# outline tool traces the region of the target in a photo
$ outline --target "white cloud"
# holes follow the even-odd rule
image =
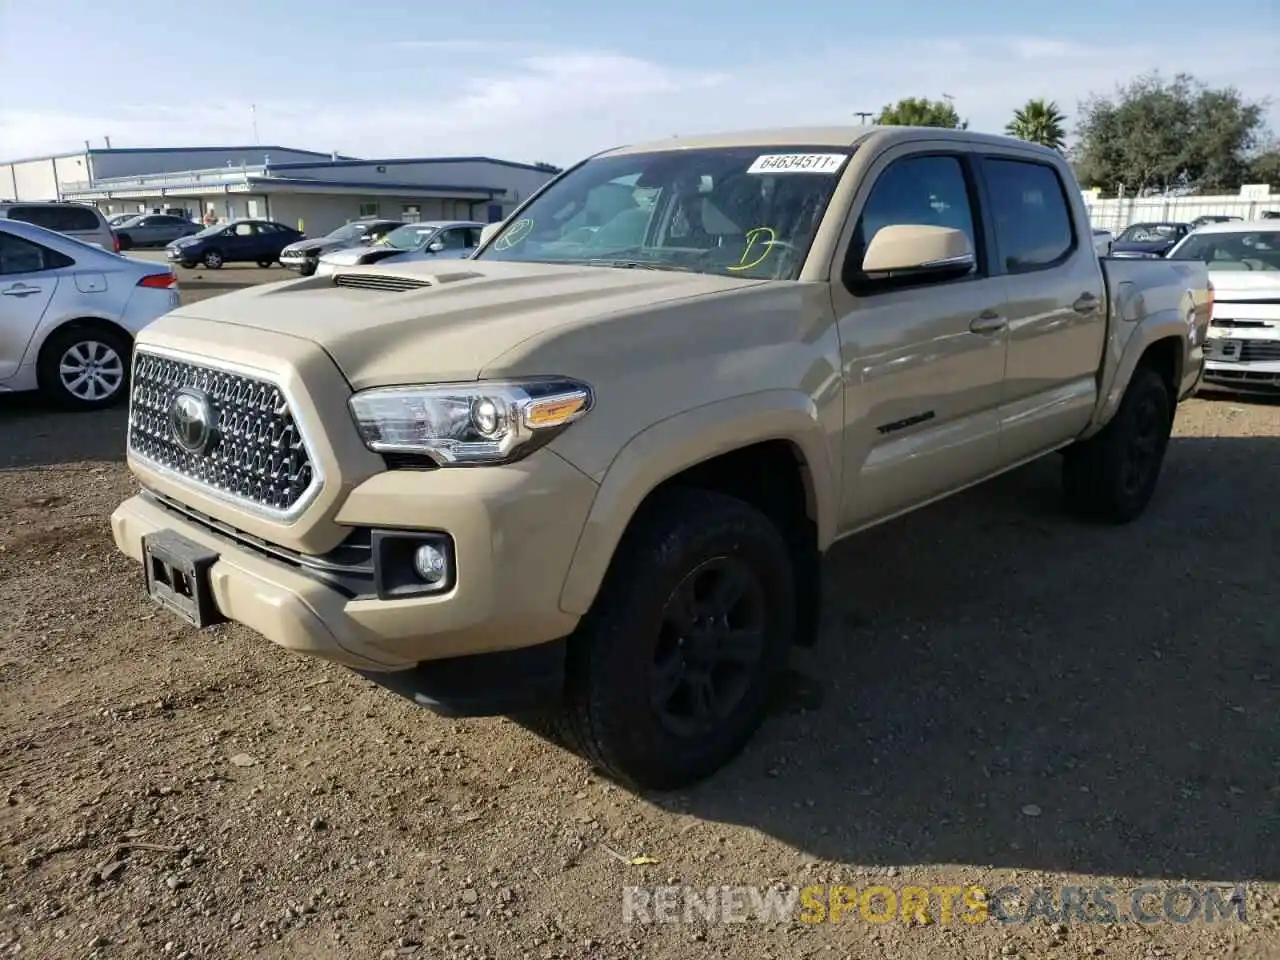
[[[1136,36],[1083,44],[1052,37],[941,38],[910,43],[879,41],[816,52],[802,62],[736,63],[727,49],[694,69],[621,53],[581,50],[551,52],[521,48],[513,41],[430,40],[402,42],[440,53],[503,53],[480,59],[475,77],[453,88],[437,75],[425,76],[411,96],[382,86],[354,96],[352,102],[314,101],[266,95],[256,101],[261,141],[369,157],[484,153],[516,159],[566,163],[607,146],[678,134],[761,126],[856,122],[855,110],[875,110],[902,97],[951,95],[974,129],[1000,131],[1014,108],[1031,96],[1055,99],[1073,120],[1078,101],[1093,93],[1109,94],[1139,74],[1159,69],[1169,77],[1183,64],[1212,86],[1235,85],[1248,97],[1262,99],[1280,86],[1279,37],[1274,31],[1230,36],[1187,31],[1183,37],[1157,43]],[[158,85],[151,100],[118,105],[64,112],[0,106],[0,141],[11,156],[73,150],[88,136],[97,144],[108,134],[116,146],[164,146],[252,142],[250,102],[193,102],[184,97],[169,100]],[[1271,105],[1271,125],[1280,129],[1280,104]],[[449,57],[448,75],[457,74],[456,61]]]

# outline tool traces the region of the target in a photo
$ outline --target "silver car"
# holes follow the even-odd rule
[[[107,407],[125,399],[133,339],[143,327],[178,306],[180,293],[175,275],[166,265],[124,257],[28,223],[0,218],[0,393],[37,390],[58,405],[83,410]]]
[[[317,263],[316,275],[331,275],[344,267],[377,263],[399,263],[411,260],[434,259],[457,259],[469,257],[478,246],[480,234],[485,224],[473,221],[424,221],[406,224],[388,233],[373,244],[346,248],[321,255]]]
[[[37,202],[10,202],[0,203],[0,219],[26,222],[60,233],[105,250],[118,251],[119,245],[116,236],[102,213],[96,208],[87,204],[58,201],[41,201]]]

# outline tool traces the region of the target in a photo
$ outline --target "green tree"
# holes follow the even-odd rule
[[[1247,102],[1236,88],[1212,89],[1184,72],[1167,81],[1157,73],[1143,76],[1118,89],[1113,97],[1093,96],[1080,105],[1075,159],[1084,182],[1112,192],[1122,189],[1129,194],[1187,184],[1204,192],[1236,189],[1247,177],[1247,158],[1265,133],[1265,103]]]
[[[1055,102],[1038,99],[1032,99],[1014,113],[1013,119],[1006,126],[1006,133],[1011,136],[1061,151],[1065,145],[1066,132],[1065,127],[1066,117]]]
[[[892,105],[885,105],[875,119],[875,124],[886,125],[921,126],[966,129],[969,123],[961,120],[953,105],[946,100],[934,101],[927,98],[905,98]]]
[[[1259,153],[1250,160],[1248,167],[1247,180],[1251,183],[1262,183],[1269,184],[1274,188],[1280,188],[1280,147],[1265,150]]]

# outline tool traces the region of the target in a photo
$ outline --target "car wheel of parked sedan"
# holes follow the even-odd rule
[[[201,261],[207,268],[214,269],[218,269],[222,267],[224,262],[223,256],[219,250],[210,250],[204,254]]]
[[[196,261],[180,261],[180,266],[186,269],[191,269],[195,268],[197,264]]]
[[[738,753],[762,721],[772,689],[783,672],[794,632],[796,596],[791,556],[785,538],[772,521],[752,505],[716,492],[675,488],[644,506],[629,528],[593,607],[572,638],[564,703],[547,724],[558,737],[621,782],[649,789],[677,789],[706,777]]]
[[[125,398],[132,344],[124,334],[97,324],[72,324],[58,330],[48,338],[41,351],[37,368],[39,389],[46,398],[60,406],[80,410],[92,410],[113,406]]]
[[[261,268],[269,268],[273,265],[275,261],[270,259],[257,260],[257,265]]]
[[[117,235],[117,239],[120,251],[130,250],[135,246],[130,234],[122,233]]]

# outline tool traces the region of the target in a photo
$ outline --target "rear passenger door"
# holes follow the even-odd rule
[[[992,273],[1004,277],[1009,321],[1008,356],[1001,403],[1001,447],[1004,460],[1013,462],[1054,448],[1086,427],[1097,397],[1097,377],[1106,338],[1106,319],[1102,275],[1090,233],[1081,233],[1078,226],[1087,223],[1078,194],[1073,198],[1066,181],[1052,161],[1033,154],[1005,154],[982,153],[977,160],[987,198],[997,256]]]
[[[981,221],[978,186],[967,145],[951,140],[892,147],[870,165],[857,192],[833,270],[831,290],[839,331],[846,388],[842,523],[846,530],[860,527],[980,479],[997,469],[999,462],[999,408],[1006,353],[1004,282],[990,273],[991,252]],[[857,281],[864,250],[878,229],[901,223],[951,227],[966,233],[977,260],[975,269],[960,278],[868,289]]]
[[[32,337],[39,325],[58,285],[60,268],[72,265],[73,261],[58,252],[8,232],[0,226],[0,382],[9,379],[17,372]]]

